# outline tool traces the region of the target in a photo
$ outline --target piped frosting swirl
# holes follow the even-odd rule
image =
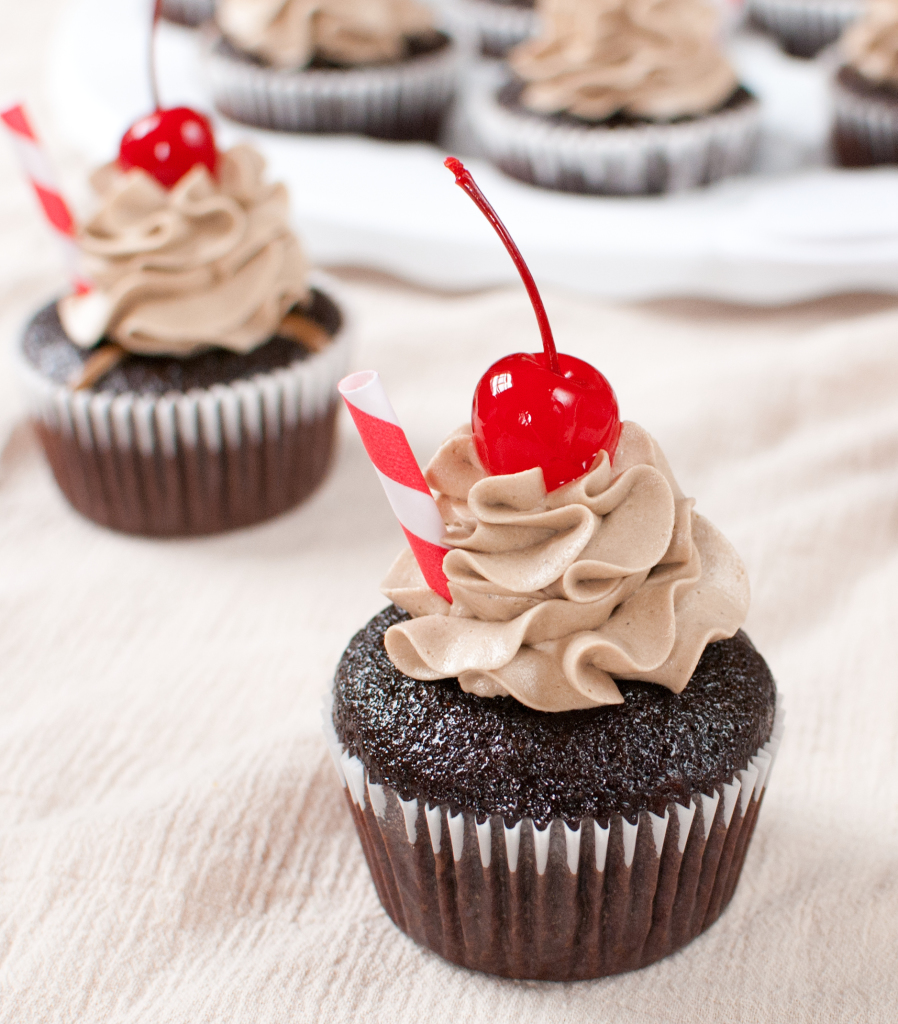
[[[708,0],[539,0],[537,7],[542,26],[541,35],[518,46],[509,57],[511,67],[526,84],[520,99],[525,107],[542,114],[566,113],[591,121],[601,121],[617,113],[660,121],[710,112],[726,101],[737,88],[737,79],[718,42],[719,16]]]
[[[851,65],[865,77],[874,82],[898,85],[898,0],[869,0],[863,16],[846,30],[842,45]]]
[[[640,426],[624,423],[613,467],[603,451],[587,475],[546,495],[540,468],[513,475],[488,477],[477,457],[469,427],[458,430],[443,444],[425,472],[447,527],[446,543],[451,547],[443,562],[453,600],[451,605],[428,588],[409,550],[401,553],[381,587],[387,596],[414,617],[389,628],[385,642],[389,657],[402,672],[421,681],[457,677],[464,690],[486,697],[509,694],[534,709],[556,712],[623,702],[614,679],[649,681],[679,693],[685,688],[707,643],[733,636],[748,614],[749,590],[745,569],[731,545],[709,522],[692,511],[693,501],[682,494],[657,444]]]
[[[113,163],[94,174],[93,183],[101,198],[100,208],[78,238],[85,257],[85,268],[97,290],[85,296],[71,296],[59,301],[60,318],[70,337],[82,347],[90,347],[106,336],[134,354],[187,356],[204,348],[219,347],[240,353],[251,351],[273,335],[291,306],[307,298],[307,262],[288,223],[288,198],[284,184],[270,184],[263,179],[264,159],[253,148],[242,145],[220,155],[215,179],[202,164],[193,168],[169,191],[139,167],[124,173]]]
[[[216,13],[217,23],[227,39],[240,49],[261,58],[276,68],[297,69],[307,66],[317,55],[341,64],[358,65],[399,59],[404,56],[406,37],[431,31],[435,22],[431,10],[417,0],[219,0]]]

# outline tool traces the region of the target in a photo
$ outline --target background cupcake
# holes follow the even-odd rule
[[[703,184],[748,168],[758,133],[759,104],[739,83],[717,40],[718,14],[702,0],[542,0],[536,5],[542,27],[540,35],[514,49],[509,56],[509,77],[500,89],[473,89],[469,95],[468,116],[481,147],[488,157],[509,174],[531,183],[568,191],[604,193],[647,193],[671,191]]]
[[[893,0],[870,0],[863,18],[845,32],[841,46],[848,60],[837,72],[833,85],[834,116],[833,147],[837,161],[844,166],[862,166],[898,162],[898,4]]]
[[[398,140],[435,140],[454,93],[458,53],[450,36],[436,29],[432,10],[417,0],[277,0],[267,3],[256,0],[220,0],[215,17],[222,34],[212,41],[207,59],[214,100],[221,112],[240,121],[280,130],[318,132],[351,132]]]
[[[864,0],[747,0],[746,8],[753,23],[766,30],[776,37],[787,52],[795,56],[809,58],[837,39],[845,28],[859,17],[863,10]]]
[[[335,384],[345,368],[347,344],[342,313],[326,292],[309,277],[306,260],[288,224],[287,190],[264,181],[262,156],[245,145],[217,155],[213,171],[199,162],[169,187],[139,166],[124,169],[120,161],[102,168],[93,179],[101,205],[79,236],[93,290],[50,304],[33,319],[23,336],[20,363],[37,430],[61,489],[76,509],[97,522],[119,530],[155,536],[205,534],[251,524],[291,508],[320,482],[331,460],[336,412]]]
[[[162,16],[169,21],[190,26],[199,25],[211,19],[214,15],[216,0],[162,0]]]
[[[447,0],[445,6],[448,15],[458,27],[475,41],[484,57],[502,57],[514,46],[536,33],[537,24],[534,12],[535,0]]]

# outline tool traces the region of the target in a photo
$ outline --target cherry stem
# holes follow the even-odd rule
[[[156,63],[156,42],[157,26],[162,14],[162,0],[155,0],[149,41],[149,73],[151,96],[156,112],[161,109],[157,78]]]
[[[456,183],[470,196],[496,231],[512,259],[520,275],[532,303],[541,334],[544,352],[551,372],[561,374],[554,338],[545,308],[533,277],[519,249],[496,212],[484,195],[470,173],[456,157],[448,157],[443,164],[455,175]]]

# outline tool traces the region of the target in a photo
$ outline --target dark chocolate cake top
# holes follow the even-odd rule
[[[458,811],[466,807],[481,815],[500,814],[508,826],[527,816],[541,826],[556,816],[574,824],[584,816],[603,821],[616,812],[633,819],[643,809],[661,815],[672,800],[685,805],[698,792],[708,793],[731,778],[772,735],[777,690],[767,665],[743,632],[707,647],[686,689],[679,696],[656,684],[618,681],[624,704],[554,714],[535,711],[509,697],[483,698],[462,691],[456,679],[422,683],[403,674],[391,662],[382,643],[387,627],[409,616],[392,605],[376,616],[352,639],[337,669],[333,719],[339,740],[364,763],[374,781],[388,784],[408,800],[414,797]]]
[[[102,378],[91,390],[122,394],[131,392],[156,395],[230,383],[286,367],[309,356],[309,351],[291,337],[277,335],[245,355],[217,347],[188,357],[129,355]],[[67,384],[83,367],[95,350],[79,348],[66,334],[59,319],[55,302],[40,311],[27,326],[22,343],[24,354],[28,362],[46,377],[58,384]],[[309,304],[296,308],[332,336],[341,328],[342,317],[336,304],[322,292],[312,289]]]

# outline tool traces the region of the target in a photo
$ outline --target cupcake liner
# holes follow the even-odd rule
[[[167,20],[189,26],[196,26],[212,19],[215,11],[215,0],[163,0],[162,7],[162,15]]]
[[[473,36],[484,56],[503,57],[516,45],[535,34],[537,29],[537,17],[534,9],[496,2],[492,0],[446,0],[444,7],[447,19],[463,33]]]
[[[511,109],[500,104],[496,87],[477,83],[467,92],[465,116],[483,153],[507,174],[530,183],[562,191],[604,194],[649,194],[681,191],[748,170],[752,161],[760,129],[760,104],[750,95],[739,105],[686,122],[610,127],[574,124]]]
[[[59,486],[72,505],[91,520],[120,531],[148,536],[183,536],[211,534],[259,522],[292,508],[320,484],[332,460],[338,402],[336,384],[347,371],[350,339],[345,325],[326,349],[284,368],[227,384],[161,395],[74,390],[46,379],[19,353],[17,367],[29,405],[31,417]]]
[[[209,40],[206,61],[214,103],[227,117],[256,126],[285,131],[324,133],[355,133],[396,140],[435,140],[454,95],[460,60],[459,48],[453,40],[439,50],[388,65],[344,69],[277,70],[235,54],[220,35]]]
[[[864,0],[747,0],[747,11],[752,21],[778,38],[786,51],[793,55],[801,57],[813,57],[823,48],[838,39],[844,29],[864,11]]]
[[[854,91],[835,77],[832,82],[831,92],[833,104],[833,146],[839,163],[845,166],[869,166],[877,164],[898,163],[898,97],[863,95]]]
[[[574,826],[557,818],[540,830],[529,818],[508,827],[499,815],[480,821],[473,811],[403,799],[393,788],[373,782],[360,758],[349,755],[335,734],[329,706],[324,711],[325,733],[380,900],[394,923],[418,943],[461,966],[513,978],[564,980],[595,978],[643,967],[682,947],[716,920],[733,895],[782,735],[783,715],[779,708],[772,736],[728,783],[694,795],[687,808],[672,802],[662,816],[643,811],[634,823],[617,814],[605,823],[586,817]]]

